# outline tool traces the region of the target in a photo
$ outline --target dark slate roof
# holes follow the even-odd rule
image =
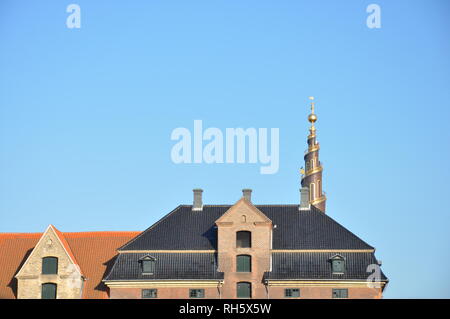
[[[191,279],[204,280],[212,279],[217,280],[224,278],[224,274],[217,271],[217,263],[215,253],[121,253],[117,258],[111,270],[104,280],[134,280],[138,281],[161,280],[187,280]],[[153,275],[142,274],[140,259],[146,256],[151,256],[156,259],[155,266],[155,271]]]
[[[270,219],[276,227],[273,231],[273,249],[374,249],[372,247],[335,221],[330,217],[314,207],[307,211],[298,211],[298,205],[254,205]],[[181,205],[128,243],[123,246],[118,250],[217,250],[217,230],[214,222],[229,209],[231,205],[205,205],[202,211],[192,211],[192,205]]]
[[[367,272],[367,267],[372,264],[377,264],[377,261],[373,253],[325,252],[306,252],[297,253],[290,252],[286,253],[272,253],[272,272],[265,272],[264,279],[273,280],[305,280],[309,279],[318,280],[324,279],[331,280],[366,280],[373,271]],[[341,255],[345,260],[345,274],[333,274],[331,264],[329,259],[337,254]],[[387,280],[386,276],[381,271],[381,281]]]

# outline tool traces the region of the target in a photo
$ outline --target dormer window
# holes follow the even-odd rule
[[[330,259],[332,268],[332,273],[335,274],[343,274],[345,271],[345,258],[340,255],[335,255]]]
[[[141,263],[141,268],[142,274],[146,274],[150,275],[154,274],[155,270],[155,268],[156,258],[153,257],[149,255],[147,255],[143,257],[138,261]]]

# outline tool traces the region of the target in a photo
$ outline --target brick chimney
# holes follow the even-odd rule
[[[310,208],[310,201],[309,188],[307,187],[302,187],[300,190],[300,203],[299,210],[309,210]]]
[[[244,189],[242,190],[243,196],[244,198],[251,202],[251,197],[252,189]]]
[[[201,189],[193,189],[193,194],[194,196],[193,201],[193,205],[192,210],[195,211],[201,211],[203,210],[202,195],[203,190]]]

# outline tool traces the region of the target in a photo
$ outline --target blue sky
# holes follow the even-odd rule
[[[324,164],[324,189],[328,195],[327,213],[376,248],[390,282],[385,298],[450,298],[450,248],[448,195],[450,151],[450,58],[450,4],[446,1],[140,1],[3,1],[0,9],[0,232],[42,232],[50,222],[63,231],[116,230],[143,230],[178,205],[192,203],[192,188],[202,187],[206,204],[229,204],[239,200],[242,188],[252,188],[254,204],[298,203],[299,169],[302,165],[308,129],[308,95],[316,96],[318,140],[321,144],[321,159]],[[169,137],[176,127],[192,128],[195,119],[202,119],[204,127],[231,128],[280,128],[280,169],[275,175],[261,175],[258,164],[174,164],[169,156],[174,143]],[[81,29],[66,28],[66,6],[75,2],[81,7]],[[368,29],[366,7],[373,2],[381,7],[381,29]]]

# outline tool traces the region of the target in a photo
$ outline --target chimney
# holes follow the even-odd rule
[[[244,198],[251,202],[251,196],[252,190],[250,189],[244,189],[242,190],[243,196]]]
[[[201,211],[203,210],[202,195],[203,190],[201,189],[193,189],[194,198],[193,201],[193,205],[192,210],[195,211]]]
[[[309,198],[310,197],[309,192],[309,188],[307,187],[302,187],[300,190],[300,203],[299,210],[308,210],[310,209],[310,205]]]

